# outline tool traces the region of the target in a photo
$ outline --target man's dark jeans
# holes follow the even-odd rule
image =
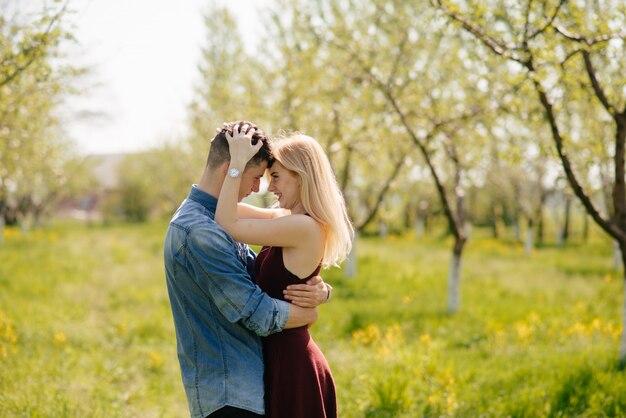
[[[262,418],[264,415],[259,415],[249,411],[228,406],[227,406],[215,412],[206,417],[209,418]]]

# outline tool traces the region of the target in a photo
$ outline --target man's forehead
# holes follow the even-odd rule
[[[245,172],[246,174],[257,175],[262,175],[264,174],[266,169],[267,169],[267,161],[262,161],[261,163],[250,166],[246,168]]]

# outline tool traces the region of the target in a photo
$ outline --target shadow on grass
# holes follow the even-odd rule
[[[610,366],[602,368],[595,367],[587,363],[581,365],[560,382],[560,385],[552,399],[549,417],[579,416],[598,413],[602,416],[624,416],[626,412],[626,398],[623,391],[626,387],[626,384],[621,387],[606,384],[610,381],[615,382],[615,374],[624,375],[624,366],[617,362],[611,362]]]

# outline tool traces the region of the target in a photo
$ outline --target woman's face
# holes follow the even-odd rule
[[[278,199],[279,206],[284,209],[289,209],[293,213],[298,213],[303,212],[300,201],[300,182],[298,176],[294,173],[286,168],[276,160],[270,170],[270,176],[271,178],[268,190],[276,195]]]

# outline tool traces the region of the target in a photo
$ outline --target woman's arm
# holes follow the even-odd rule
[[[305,215],[292,215],[271,219],[240,219],[236,210],[227,209],[235,206],[239,184],[239,180],[226,177],[218,201],[215,217],[216,222],[237,241],[247,243],[251,245],[257,245],[283,247],[294,247],[307,241],[315,239],[322,239],[323,232],[315,220]]]
[[[288,247],[296,246],[309,239],[321,239],[323,232],[317,222],[310,217],[303,215],[294,215],[284,216],[272,219],[243,219],[239,217],[237,207],[241,176],[233,177],[227,175],[224,180],[218,200],[215,219],[236,241],[245,242],[249,244]],[[234,128],[233,135],[225,134],[229,144],[229,150],[231,155],[230,168],[235,168],[243,173],[247,162],[254,156],[262,144],[259,140],[254,146],[251,141],[254,130],[245,133],[246,125]]]
[[[260,208],[255,206],[240,202],[237,206],[238,218],[243,219],[273,219],[284,216],[289,215],[290,211],[285,209],[275,208]]]

